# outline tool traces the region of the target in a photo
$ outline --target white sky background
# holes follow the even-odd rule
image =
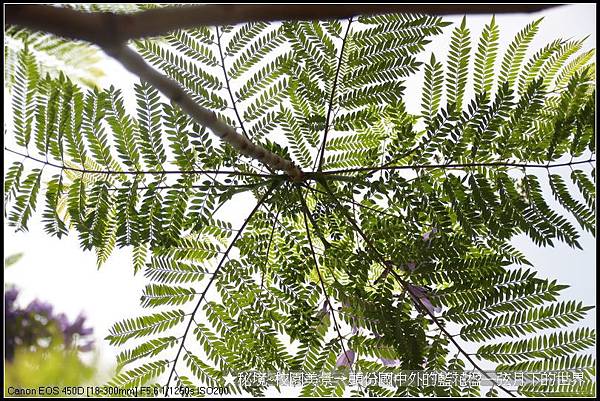
[[[97,271],[95,253],[81,251],[76,234],[62,239],[52,238],[45,234],[40,219],[45,200],[41,196],[27,233],[16,233],[5,224],[4,255],[23,252],[24,256],[18,263],[5,271],[5,283],[15,284],[22,290],[18,302],[24,306],[35,297],[53,304],[57,311],[64,312],[73,320],[82,310],[88,317],[88,322],[93,326],[103,365],[107,367],[114,363],[116,355],[125,348],[110,347],[103,339],[113,324],[125,318],[154,313],[154,309],[142,309],[138,302],[147,281],[141,273],[134,277],[130,249],[116,249],[103,267]],[[580,300],[589,305],[595,305],[596,251],[594,237],[582,231],[580,242],[584,250],[572,249],[560,242],[553,248],[538,248],[524,234],[516,238],[512,243],[523,251],[543,277],[555,278],[571,287],[563,292],[564,297]],[[557,38],[578,39],[588,36],[582,51],[596,47],[596,4],[581,4],[561,7],[534,14],[496,15],[496,21],[500,28],[499,60],[515,34],[527,24],[543,15],[544,19],[527,55],[526,59],[541,47]],[[137,80],[116,62],[107,58],[104,70],[108,76],[102,82],[103,88],[113,84],[127,93]],[[433,50],[437,60],[444,60],[454,24],[445,28],[443,35],[435,36],[419,59],[426,62]],[[405,97],[409,111],[416,112],[420,103],[422,72],[406,85]],[[254,204],[235,198],[225,211],[236,229]],[[467,16],[467,25],[471,32],[472,49],[476,46],[482,29],[491,19],[491,15]],[[595,327],[595,310],[592,310],[580,326]],[[556,207],[546,182],[542,179],[548,202]],[[5,170],[16,159],[6,153]],[[461,16],[445,17],[445,19],[460,24]],[[472,94],[470,81],[464,101],[470,100]],[[569,184],[568,167],[561,172]],[[34,165],[29,161],[25,164],[30,168]],[[192,303],[183,307],[189,309]],[[130,113],[136,109],[129,107]]]

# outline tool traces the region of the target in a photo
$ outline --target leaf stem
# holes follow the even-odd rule
[[[341,49],[337,67],[335,76],[329,101],[329,106],[326,118],[325,129],[323,140],[321,146],[318,167],[318,171],[321,171],[324,159],[324,155],[330,123],[331,113],[333,109],[334,101],[335,94],[342,62],[344,55],[344,51],[348,34],[352,23],[352,16],[348,22],[347,28],[344,36]]]
[[[180,346],[173,362],[173,366],[170,373],[166,386],[168,388],[172,378],[175,368],[177,362],[184,345],[186,338],[195,316],[202,302],[205,298],[208,291],[218,274],[238,238],[240,237],[246,226],[267,198],[272,192],[278,184],[275,182],[257,203],[244,222],[236,234],[223,255],[218,265],[204,290],[193,311],[190,319],[183,334]]]

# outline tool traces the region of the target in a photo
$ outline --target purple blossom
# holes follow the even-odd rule
[[[352,350],[348,350],[346,351],[341,353],[338,357],[336,363],[336,367],[340,367],[344,366],[349,368],[353,363],[355,358],[355,352]]]
[[[409,262],[406,265],[409,271],[413,272],[416,268],[416,263],[413,261]]]
[[[330,307],[329,303],[325,300],[322,307],[317,313],[317,318],[320,320],[330,315]]]
[[[32,313],[45,316],[49,318],[52,316],[53,307],[50,303],[41,301],[35,298],[24,310],[28,313]]]
[[[63,334],[65,338],[65,344],[71,344],[74,335],[78,335],[82,337],[93,334],[93,328],[84,328],[85,316],[81,313],[77,318],[71,325],[67,325],[67,327],[63,329]]]
[[[421,300],[426,309],[432,314],[438,313],[441,312],[441,308],[439,307],[434,306],[428,298],[422,298]]]
[[[430,239],[433,234],[437,233],[437,230],[434,226],[432,229],[424,234],[423,235],[423,241],[426,241]]]
[[[384,358],[380,358],[384,366],[389,367],[399,366],[400,364],[400,360],[398,359],[393,360],[391,359]]]
[[[323,303],[323,308],[322,306],[321,311],[324,315],[325,314],[329,315],[331,309],[329,304],[327,300],[326,299]]]
[[[420,286],[412,285],[413,284],[408,284],[410,290],[409,293],[414,296],[418,298],[423,298],[427,297],[426,290],[426,289]]]
[[[18,296],[19,292],[16,288],[13,287],[5,291],[5,319],[8,320],[16,317],[15,312],[14,304]]]
[[[5,290],[5,358],[9,361],[13,359],[16,347],[21,346],[32,347],[42,349],[55,342],[54,338],[57,328],[62,335],[64,347],[76,347],[81,351],[90,351],[93,346],[93,341],[88,337],[93,333],[93,329],[85,326],[85,316],[80,314],[74,322],[70,323],[65,314],[61,313],[56,315],[53,314],[53,306],[49,303],[35,299],[24,308],[19,308],[16,302],[19,292],[15,287]],[[82,340],[83,344],[75,344],[73,339]]]
[[[18,296],[19,292],[17,288],[13,287],[12,287],[5,291],[5,306],[8,305],[12,306],[12,305]]]
[[[89,341],[85,344],[79,347],[79,350],[83,352],[87,352],[92,351],[94,343],[94,341],[92,340],[90,341]]]
[[[56,321],[62,333],[63,332],[64,333],[67,329],[69,326],[68,318],[67,317],[64,313],[61,313],[56,316]]]
[[[435,307],[431,302],[428,296],[425,288],[419,286],[408,284],[409,288],[409,293],[412,297],[415,304],[424,306],[432,315],[441,312],[441,307]]]

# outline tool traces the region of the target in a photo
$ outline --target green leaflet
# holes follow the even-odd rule
[[[44,212],[43,216],[45,224],[45,231],[51,235],[55,235],[59,238],[64,235],[68,235],[68,229],[65,223],[58,214],[58,202],[64,191],[62,176],[54,176],[52,180],[48,182],[46,193],[46,204],[47,206]]]
[[[55,77],[61,73],[67,73],[76,82],[90,88],[95,86],[105,73],[99,66],[101,59],[100,52],[94,47],[82,42],[71,41],[55,36],[49,37],[42,33],[11,26],[4,32],[8,40],[5,47],[5,81],[8,87],[12,89],[17,85],[19,78],[15,74],[19,68],[19,58],[23,48],[28,49],[32,56],[47,58],[48,62],[43,64],[39,70],[43,76],[48,73]]]
[[[186,313],[180,310],[174,310],[172,311],[164,312],[132,319],[127,319],[114,325],[110,330],[110,335],[105,338],[112,344],[122,344],[132,338],[138,338],[165,331],[182,322]]]
[[[443,79],[442,72],[442,64],[436,61],[434,54],[432,54],[430,61],[425,67],[425,79],[423,87],[422,101],[421,106],[424,111],[424,118],[428,126],[438,112],[441,99]]]
[[[117,371],[119,371],[125,366],[141,358],[149,356],[155,356],[165,350],[170,348],[176,344],[177,338],[170,336],[172,337],[163,337],[155,340],[151,340],[140,345],[133,349],[120,353],[117,358]]]
[[[492,88],[495,62],[498,52],[499,28],[495,21],[495,16],[493,16],[491,22],[485,26],[480,38],[474,63],[474,85],[475,93],[490,93]]]
[[[478,355],[489,360],[506,363],[515,362],[533,357],[541,358],[556,357],[564,356],[586,348],[594,343],[595,331],[585,328],[570,332],[566,332],[554,333],[549,336],[540,336],[527,340],[483,346],[478,351]]]
[[[502,61],[500,74],[497,82],[500,83],[508,82],[510,87],[514,83],[525,54],[525,51],[539,29],[542,19],[539,19],[529,24],[519,32],[509,46]]]
[[[134,369],[119,374],[112,379],[109,383],[109,385],[116,386],[123,388],[134,388],[142,386],[165,371],[168,365],[168,360],[160,360],[160,361],[148,363]]]
[[[43,170],[38,169],[34,169],[24,180],[19,187],[19,195],[16,197],[13,212],[8,216],[9,225],[16,227],[17,230],[23,231],[27,231],[27,223],[32,214],[35,209],[37,201],[37,197],[40,187],[42,174]]]
[[[19,189],[20,179],[23,172],[24,167],[23,163],[16,162],[8,169],[4,178],[4,196],[5,202],[11,198],[15,196]]]
[[[479,323],[475,323],[465,326],[461,331],[461,336],[468,340],[481,340],[494,338],[500,336],[509,336],[513,337],[533,332],[540,329],[551,328],[556,328],[581,319],[586,311],[594,307],[586,307],[579,303],[572,301],[553,304],[546,307],[537,308],[522,312],[514,315],[510,314],[504,314],[493,319],[489,322]]]
[[[156,284],[151,284],[146,287],[142,296],[141,299],[142,306],[147,307],[154,307],[164,305],[180,305],[191,301],[194,297],[196,295],[193,289],[176,286],[171,286]]]
[[[447,104],[454,104],[457,110],[462,110],[463,94],[467,79],[469,55],[471,49],[470,44],[470,33],[466,26],[466,17],[464,17],[460,26],[454,30],[450,45],[450,50],[448,58],[448,69],[446,77],[447,95]]]
[[[15,74],[15,84],[13,88],[13,94],[14,98],[13,105],[13,109],[15,129],[15,137],[18,145],[27,147],[31,139],[34,108],[32,107],[35,90],[39,76],[38,66],[32,53],[29,52],[26,46],[19,54],[19,58],[18,67]]]

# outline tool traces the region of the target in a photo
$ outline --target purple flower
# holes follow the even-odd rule
[[[13,287],[11,287],[11,288],[5,291],[5,305],[12,305],[18,296],[19,292],[17,288]]]
[[[93,332],[92,328],[84,327],[85,318],[82,314],[71,324],[64,313],[53,315],[53,306],[49,303],[35,299],[25,308],[18,307],[15,302],[19,292],[16,288],[11,288],[5,291],[5,359],[13,360],[15,348],[19,346],[34,347],[40,349],[46,348],[52,342],[57,328],[62,335],[64,348],[71,347],[85,352],[92,349],[94,343],[89,337]],[[74,344],[73,339],[81,336],[82,344]]]
[[[92,340],[90,341],[89,341],[85,344],[79,347],[79,350],[83,352],[88,352],[92,350],[93,349],[94,341]]]
[[[430,300],[427,298],[421,298],[421,302],[430,313],[433,314],[441,312],[441,308],[439,307],[434,307]]]
[[[409,271],[413,272],[416,268],[416,263],[413,261],[409,262],[406,265]]]
[[[413,300],[418,306],[423,305],[433,316],[433,314],[441,312],[441,307],[434,307],[427,295],[426,289],[422,287],[409,284],[408,283],[409,293]]]
[[[53,307],[50,303],[45,302],[35,299],[26,307],[25,311],[28,313],[32,313],[41,315],[45,315],[47,317],[51,317],[52,313]]]
[[[410,284],[408,284],[409,288],[409,293],[415,297],[420,298],[424,298],[427,296],[426,291],[426,289],[422,287]]]
[[[15,301],[18,296],[19,292],[16,288],[13,287],[5,291],[5,320],[10,320],[8,319],[16,318],[16,312],[14,306]]]
[[[62,333],[63,332],[64,333],[67,329],[69,327],[69,323],[67,318],[65,314],[64,313],[60,313],[60,314],[56,316],[56,321]]]
[[[401,361],[397,359],[393,360],[385,358],[380,358],[384,366],[389,367],[399,366],[400,362]]]
[[[426,232],[423,236],[423,241],[426,241],[430,239],[430,237],[436,233],[437,233],[437,230],[434,226],[430,231]]]
[[[325,300],[322,307],[317,313],[317,318],[320,320],[324,319],[325,317],[330,315],[330,307],[329,303]]]
[[[338,356],[336,363],[336,367],[340,367],[344,366],[349,368],[353,363],[355,358],[355,352],[352,350],[347,350]]]
[[[84,328],[85,316],[81,313],[73,323],[69,325],[63,330],[63,334],[65,338],[65,343],[70,344],[72,340],[74,335],[78,335],[82,337],[85,336],[90,335],[94,332],[92,328]]]

